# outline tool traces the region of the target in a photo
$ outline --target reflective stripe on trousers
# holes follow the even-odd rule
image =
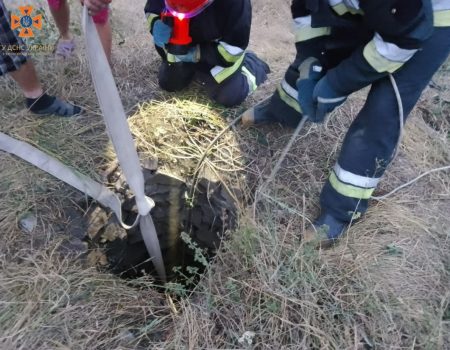
[[[338,219],[348,221],[366,211],[371,194],[392,158],[399,134],[399,119],[397,102],[389,78],[387,77],[373,84],[365,104],[347,132],[337,163],[337,168],[332,172],[321,193],[321,207]],[[394,76],[399,88],[406,118],[418,100],[422,92],[427,86],[433,75],[447,58],[450,52],[450,28],[436,28],[431,38],[424,44],[423,49],[417,52]],[[340,173],[336,173],[336,169],[342,169]]]

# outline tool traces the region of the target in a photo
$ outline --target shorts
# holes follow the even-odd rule
[[[9,14],[2,0],[0,0],[0,76],[18,70],[27,60],[26,56],[22,54],[21,48],[23,48],[25,44],[23,42],[11,28],[9,20]]]
[[[108,21],[109,15],[109,8],[104,8],[104,9],[100,11],[97,15],[93,16],[93,19],[94,23],[99,24],[104,24]],[[48,0],[48,3],[51,8],[57,10],[59,9],[62,3],[62,1],[68,1],[66,0]]]

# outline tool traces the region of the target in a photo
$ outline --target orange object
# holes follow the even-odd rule
[[[20,6],[19,9],[20,13],[21,11],[22,16],[31,16],[31,15],[33,11],[33,7],[31,6]]]
[[[164,23],[165,23],[172,27],[172,35],[169,41],[170,44],[178,46],[186,46],[190,45],[192,41],[192,37],[190,35],[190,19],[183,16],[179,14],[175,15],[169,12],[164,12],[161,16]]]
[[[19,37],[24,38],[34,37],[34,33],[32,29],[30,28],[22,28],[19,34]]]
[[[189,33],[190,29],[190,19],[188,18],[181,18],[177,16],[173,17],[173,33],[171,38],[168,42],[175,45],[188,45],[192,42],[192,38]]]
[[[211,4],[215,0],[165,0],[165,3],[168,10],[176,16],[179,15],[183,15],[184,18],[190,18],[195,16],[198,14]]]
[[[34,17],[33,18],[33,27],[35,27],[37,29],[41,30],[42,28],[43,22],[42,15],[38,15]]]
[[[20,17],[16,15],[13,15],[12,13],[11,18],[11,29],[14,30],[20,27],[21,27],[20,21]]]
[[[33,27],[41,31],[43,24],[43,19],[42,15],[39,15],[32,17],[33,10],[33,6],[20,6],[19,9],[21,16],[16,16],[18,15],[11,14],[11,29],[13,30],[20,29],[19,33],[19,37],[24,38],[29,38],[34,36]]]

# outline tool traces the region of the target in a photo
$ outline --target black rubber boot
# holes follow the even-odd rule
[[[343,235],[347,229],[350,223],[338,220],[325,212],[324,212],[313,222],[313,226],[306,230],[302,236],[302,240],[306,243],[316,245],[316,248],[328,248],[335,244]]]
[[[277,122],[270,110],[269,106],[271,101],[271,97],[266,99],[254,106],[245,111],[242,116],[242,126],[248,127],[254,125],[259,125],[273,123]]]

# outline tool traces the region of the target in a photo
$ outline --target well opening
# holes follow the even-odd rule
[[[156,205],[151,214],[157,231],[169,281],[180,283],[188,286],[194,284],[218,250],[221,242],[237,225],[237,214],[236,193],[230,193],[230,190],[219,181],[212,181],[201,177],[196,184],[196,190],[192,200],[190,196],[190,186],[182,179],[145,169],[145,193],[154,200]],[[101,265],[120,277],[127,278],[134,278],[149,274],[157,277],[154,267],[148,254],[140,231],[139,226],[127,231],[121,228],[114,216],[97,206],[91,206],[87,215],[86,240],[91,250],[86,259],[90,265]],[[125,183],[118,183],[117,188],[121,189],[124,197],[123,216],[125,222],[132,223],[138,214],[134,199],[130,196]]]

